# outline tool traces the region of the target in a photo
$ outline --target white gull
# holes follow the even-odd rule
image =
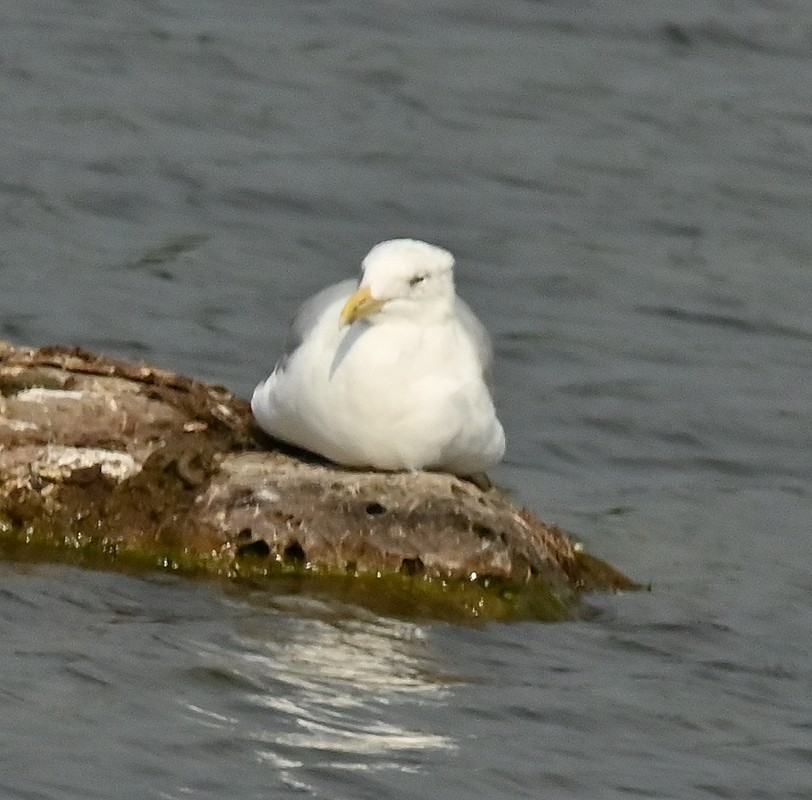
[[[417,240],[398,239],[377,244],[363,260],[361,281],[348,280],[327,288],[304,302],[293,321],[286,351],[269,377],[254,389],[251,408],[260,427],[275,438],[313,452],[342,465],[388,471],[427,469],[468,476],[480,473],[502,459],[506,441],[485,379],[492,359],[489,335],[471,310],[455,293],[452,268],[455,260],[449,251]]]

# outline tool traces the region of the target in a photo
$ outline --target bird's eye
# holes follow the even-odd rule
[[[426,276],[424,275],[413,276],[409,281],[409,287],[413,287],[419,284],[425,280]]]

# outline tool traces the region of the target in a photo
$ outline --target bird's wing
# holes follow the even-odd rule
[[[493,351],[490,337],[486,329],[466,302],[457,296],[455,300],[455,311],[457,319],[471,338],[474,344],[482,369],[483,374],[488,380],[490,377],[493,358]]]
[[[291,322],[289,330],[286,338],[284,350],[274,370],[283,370],[295,352],[319,321],[327,308],[332,304],[343,298],[348,298],[357,287],[357,280],[349,279],[325,288],[309,298],[300,306]]]

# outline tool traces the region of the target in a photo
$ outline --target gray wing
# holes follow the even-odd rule
[[[455,299],[455,313],[458,320],[473,341],[482,367],[483,375],[488,382],[490,381],[493,356],[493,351],[490,336],[486,329],[466,302],[458,296]]]
[[[357,287],[358,282],[354,279],[349,279],[325,288],[309,298],[300,306],[291,322],[285,342],[284,350],[276,365],[275,370],[284,370],[291,357],[317,323],[328,306],[344,297],[349,297]]]

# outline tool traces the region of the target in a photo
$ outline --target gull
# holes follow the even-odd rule
[[[502,459],[506,442],[486,380],[492,358],[489,335],[467,304],[456,295],[453,277],[454,256],[445,249],[414,239],[396,239],[378,243],[363,260],[361,281],[348,280],[324,289],[304,303],[293,320],[285,352],[268,378],[257,385],[251,403],[256,422],[271,436],[344,466],[383,471],[443,471],[463,477],[476,476]]]

